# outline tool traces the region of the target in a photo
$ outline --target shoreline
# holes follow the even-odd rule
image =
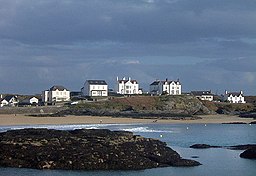
[[[52,125],[85,124],[141,124],[194,124],[198,123],[199,124],[213,124],[232,123],[236,122],[249,123],[256,120],[252,118],[241,118],[237,116],[223,115],[201,115],[197,116],[202,118],[200,119],[190,120],[184,119],[180,120],[168,119],[150,119],[126,118],[102,116],[73,116],[71,115],[63,117],[34,117],[28,116],[21,114],[0,114],[0,126],[4,126],[27,125]]]

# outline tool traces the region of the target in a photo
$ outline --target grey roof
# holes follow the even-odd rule
[[[90,84],[99,85],[107,85],[107,83],[103,80],[88,80],[86,81]]]
[[[135,83],[139,83],[135,80],[118,80],[119,84],[120,83],[124,82],[125,83],[129,81],[134,84]]]
[[[154,82],[149,85],[157,85],[161,82],[159,81],[154,81]]]
[[[14,95],[8,95],[6,96],[1,100],[5,100],[9,102],[13,97],[16,99],[18,98]]]
[[[59,90],[60,91],[69,90],[64,87],[59,85],[56,85],[52,87],[51,86],[50,91],[54,91]]]
[[[244,95],[240,92],[229,92],[227,93],[229,97],[231,94],[233,96],[237,96]]]
[[[166,81],[168,85],[169,84],[173,82],[176,84],[180,83],[179,82],[179,80],[175,81],[169,80],[162,80],[164,81],[160,80],[157,80],[150,84],[151,85],[157,85],[161,82],[163,84],[165,84]]]
[[[212,91],[191,91],[191,94],[195,96],[209,95],[214,95],[210,92]]]

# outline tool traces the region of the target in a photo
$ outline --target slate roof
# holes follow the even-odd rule
[[[214,95],[210,92],[212,91],[191,91],[191,94],[195,96],[209,95]]]
[[[120,83],[124,82],[125,83],[129,81],[134,84],[135,83],[139,83],[135,80],[118,80],[119,84]]]
[[[51,86],[50,91],[54,91],[59,90],[60,91],[69,90],[64,87],[59,85],[56,85],[52,87]]]
[[[5,100],[9,102],[13,97],[16,99],[18,98],[13,95],[8,95],[6,96],[1,100]]]
[[[159,80],[157,80],[150,84],[151,85],[157,85],[161,82],[163,84],[165,84],[167,81],[167,84],[169,84],[173,82],[176,84],[179,83],[179,80],[175,81],[169,80],[163,80],[165,81]]]
[[[108,84],[104,81],[106,80],[87,80],[88,83],[94,85],[106,85]]]
[[[231,96],[237,96],[244,95],[240,92],[228,92],[227,95],[229,96],[233,95]]]
[[[157,85],[161,82],[159,81],[154,81],[154,82],[149,85]]]

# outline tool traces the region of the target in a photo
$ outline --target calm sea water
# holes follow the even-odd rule
[[[256,176],[256,160],[243,159],[238,156],[242,151],[237,151],[225,149],[190,149],[189,146],[196,143],[204,143],[212,145],[235,145],[252,143],[256,144],[256,125],[250,125],[238,124],[234,125],[228,124],[206,124],[208,125],[200,124],[151,124],[111,125],[99,124],[97,125],[49,125],[27,126],[0,126],[0,132],[13,129],[18,129],[30,127],[38,128],[69,129],[88,128],[92,129],[105,128],[113,130],[122,130],[134,132],[134,133],[145,137],[156,138],[165,142],[176,151],[184,158],[190,159],[196,156],[196,160],[202,163],[203,165],[196,167],[187,168],[171,167],[153,169],[149,169],[138,171],[74,171],[52,170],[19,169],[15,168],[0,168],[0,176],[26,176],[30,175],[41,176],[50,176],[54,175],[59,176],[63,175],[68,176],[129,176],[133,175],[146,176],[153,176],[157,175],[166,176],[219,176],[223,175],[238,176]]]

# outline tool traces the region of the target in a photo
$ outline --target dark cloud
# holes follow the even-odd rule
[[[181,78],[184,85],[184,90],[197,89],[243,89],[250,94],[255,94],[256,77],[255,73],[256,37],[256,1],[248,0],[158,0],[108,0],[104,1],[98,0],[40,0],[34,1],[30,0],[8,1],[0,0],[0,87],[0,92],[21,92],[40,91],[54,84],[62,84],[73,89],[80,89],[85,79],[98,78],[107,80],[112,86],[116,76],[130,76],[141,81],[143,87],[148,88],[148,84],[156,78],[163,79],[167,77],[171,79]]]

